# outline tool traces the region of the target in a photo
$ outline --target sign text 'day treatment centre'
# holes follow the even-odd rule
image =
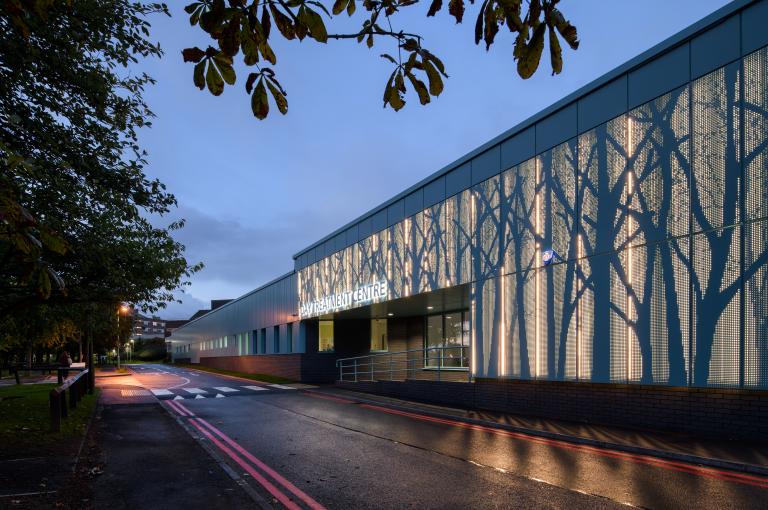
[[[328,296],[325,296],[311,302],[300,305],[300,317],[307,317],[331,312],[343,309],[351,308],[375,301],[386,299],[388,292],[388,286],[386,281],[383,280],[360,286],[354,290],[342,292]]]

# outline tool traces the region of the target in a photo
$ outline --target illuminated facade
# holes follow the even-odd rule
[[[468,370],[472,378],[621,383],[685,387],[768,389],[768,100],[768,1],[733,3],[542,112],[295,255],[295,272],[287,276],[296,294],[281,301],[280,324],[226,326],[228,322],[205,316],[223,325],[206,331],[206,338],[233,335],[235,348],[215,356],[276,354],[258,335],[277,335],[290,326],[293,340],[289,352],[307,355],[333,351],[333,336],[345,320],[358,322],[347,334],[360,343],[346,355],[382,351],[388,334],[391,348],[398,333],[412,345],[418,326],[385,326],[407,316],[421,320],[420,345],[431,346],[429,327],[457,330],[443,335],[442,346],[470,346],[468,362],[458,361],[452,367]],[[193,322],[173,333],[184,358],[202,337]],[[440,313],[439,324],[429,318]],[[316,357],[301,363],[319,363]]]

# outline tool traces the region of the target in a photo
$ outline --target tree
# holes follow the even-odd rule
[[[386,81],[383,97],[384,107],[400,110],[406,103],[407,81],[416,93],[421,104],[427,104],[444,90],[443,79],[448,77],[443,61],[423,46],[423,38],[417,34],[393,28],[395,13],[418,4],[418,0],[365,0],[361,3],[363,20],[359,30],[352,33],[329,33],[323,14],[330,20],[345,13],[351,18],[358,12],[356,0],[335,0],[329,13],[327,6],[315,0],[200,0],[186,6],[190,24],[203,30],[217,44],[204,49],[194,47],[183,50],[184,61],[194,63],[193,83],[202,90],[206,88],[214,95],[219,96],[227,85],[234,85],[237,78],[234,60],[242,51],[244,67],[256,67],[256,72],[250,72],[245,81],[245,89],[251,97],[251,108],[256,118],[265,119],[270,111],[268,91],[281,114],[288,111],[287,93],[278,80],[275,71],[265,64],[277,65],[277,57],[270,43],[277,32],[286,40],[311,38],[320,43],[326,43],[330,40],[355,40],[372,48],[376,39],[392,40],[396,52],[381,54],[394,68]],[[519,75],[526,80],[537,71],[547,38],[549,43],[552,74],[561,73],[563,64],[560,37],[575,51],[579,44],[576,28],[568,22],[557,6],[560,0],[484,0],[479,6],[475,25],[474,38],[476,45],[483,41],[488,51],[502,27],[506,26],[514,36],[513,53]],[[449,0],[448,11],[458,24],[463,21],[466,5],[465,0]],[[427,17],[435,16],[443,7],[443,0],[431,0]]]
[[[160,47],[149,40],[149,15],[168,13],[165,4],[132,2],[128,0],[82,0],[75,2],[40,0],[4,2],[0,7],[0,239],[0,318],[43,303],[51,306],[96,304],[113,308],[120,302],[140,303],[153,311],[173,299],[172,292],[202,266],[186,263],[183,246],[172,239],[172,231],[183,226],[181,221],[160,229],[151,224],[177,204],[160,181],[148,179],[144,172],[147,155],[137,143],[138,129],[151,126],[152,113],[141,94],[154,80],[145,74],[134,75],[127,67],[139,57],[161,57]]]

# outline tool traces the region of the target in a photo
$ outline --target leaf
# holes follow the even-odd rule
[[[347,4],[347,0],[336,0],[332,8],[332,12],[334,15],[338,15],[342,12],[343,12]]]
[[[260,46],[259,44],[259,50],[263,57],[273,65],[277,64],[276,63],[276,56],[268,42],[264,41]]]
[[[538,67],[543,49],[544,43],[544,35],[546,28],[546,24],[541,24],[536,28],[530,41],[526,46],[525,53],[519,59],[517,65],[518,74],[524,79],[528,79],[534,74]]]
[[[183,58],[184,62],[199,62],[206,54],[204,51],[197,47],[192,48],[187,48],[182,51]]]
[[[435,96],[439,96],[444,88],[443,82],[439,72],[437,70],[428,60],[423,60],[423,66],[429,82],[429,91],[431,95]]]
[[[220,50],[227,55],[234,56],[239,52],[240,46],[240,16],[234,16],[231,20],[225,27],[218,39]]]
[[[391,55],[387,54],[381,54],[380,56],[385,59],[396,65],[398,65],[398,63]]]
[[[445,71],[444,63],[436,56],[427,50],[422,50],[422,54],[435,66],[442,75],[446,77],[448,76]]]
[[[205,68],[206,62],[202,61],[195,65],[193,75],[193,84],[201,90],[205,89]]]
[[[245,86],[246,90],[249,95],[251,94],[253,88],[253,84],[260,76],[260,74],[256,73],[250,73],[246,81]]]
[[[562,58],[562,50],[554,28],[550,26],[548,30],[549,34],[550,58],[551,58],[552,74],[559,74],[562,70],[563,63]]]
[[[464,10],[464,0],[449,0],[449,14],[453,15],[456,20],[456,23],[461,23],[463,18]]]
[[[224,89],[224,82],[220,74],[216,68],[217,67],[210,62],[207,69],[206,78],[206,82],[209,90],[214,96],[218,96],[222,94]]]
[[[573,50],[578,49],[579,43],[577,29],[566,20],[561,12],[557,9],[553,9],[552,14],[552,24],[554,24],[560,34]]]
[[[281,90],[280,90],[268,80],[267,85],[274,99],[279,111],[284,115],[288,112],[288,105],[287,100]]]
[[[285,14],[276,8],[273,4],[269,4],[270,11],[277,27],[280,32],[286,39],[291,40],[297,36],[291,19]]]
[[[236,82],[236,75],[232,65],[232,59],[227,56],[222,54],[217,56],[213,59],[217,66],[220,72],[222,77],[227,84],[232,85]]]
[[[483,34],[483,27],[484,17],[485,11],[488,5],[488,0],[485,0],[481,6],[477,18],[474,30],[474,34],[475,44],[479,44]]]
[[[316,40],[323,43],[327,42],[327,31],[321,16],[316,12],[311,9],[304,7],[301,12],[304,13],[299,15],[299,19],[304,22],[309,29],[311,36]]]
[[[263,77],[258,83],[252,95],[251,107],[254,114],[260,121],[266,118],[269,112],[269,106]]]
[[[488,50],[492,44],[499,29],[497,15],[491,2],[485,10],[485,23],[484,38],[486,45],[486,50]]]
[[[271,31],[271,20],[266,5],[262,11],[262,16],[261,23],[264,39],[268,41]]]
[[[347,13],[350,18],[355,12],[356,8],[355,0],[349,0],[348,4],[347,5]]]
[[[369,34],[366,42],[368,48],[372,48],[374,44],[374,39],[373,34]]]
[[[434,16],[442,7],[442,0],[432,0],[432,2],[429,8],[427,15],[427,17]]]
[[[423,105],[429,104],[430,100],[429,94],[426,85],[413,74],[409,72],[407,76],[409,80],[414,87],[419,97],[420,103]]]

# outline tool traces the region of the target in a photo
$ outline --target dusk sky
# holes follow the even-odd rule
[[[173,304],[158,314],[165,319],[187,318],[198,309],[208,307],[210,299],[235,298],[293,268],[293,254],[554,102],[728,3],[724,0],[646,0],[642,2],[593,0],[563,0],[559,7],[578,29],[582,46],[575,52],[564,46],[563,74],[551,76],[547,46],[537,75],[525,82],[517,75],[512,54],[512,36],[503,28],[489,52],[472,42],[478,4],[468,7],[463,25],[456,25],[445,9],[433,18],[426,18],[428,3],[407,8],[393,18],[393,28],[424,34],[424,45],[444,61],[449,76],[443,94],[425,107],[409,92],[406,107],[398,113],[382,108],[382,94],[392,66],[378,56],[383,52],[396,53],[393,42],[380,39],[372,49],[354,42],[283,41],[275,29],[273,34],[277,77],[288,92],[289,112],[285,117],[274,112],[263,122],[253,117],[243,83],[248,71],[240,63],[238,83],[216,98],[192,85],[192,65],[182,63],[181,49],[196,45],[204,48],[210,43],[198,28],[190,28],[183,1],[171,1],[172,18],[153,17],[153,35],[166,52],[164,59],[141,62],[136,68],[158,79],[144,96],[157,116],[151,129],[143,130],[141,142],[149,154],[148,176],[161,179],[178,199],[179,208],[163,222],[185,217],[187,224],[175,237],[187,246],[187,260],[206,265],[180,297],[184,304]],[[360,5],[353,24],[344,16],[328,23],[331,32],[351,32],[364,19]]]

